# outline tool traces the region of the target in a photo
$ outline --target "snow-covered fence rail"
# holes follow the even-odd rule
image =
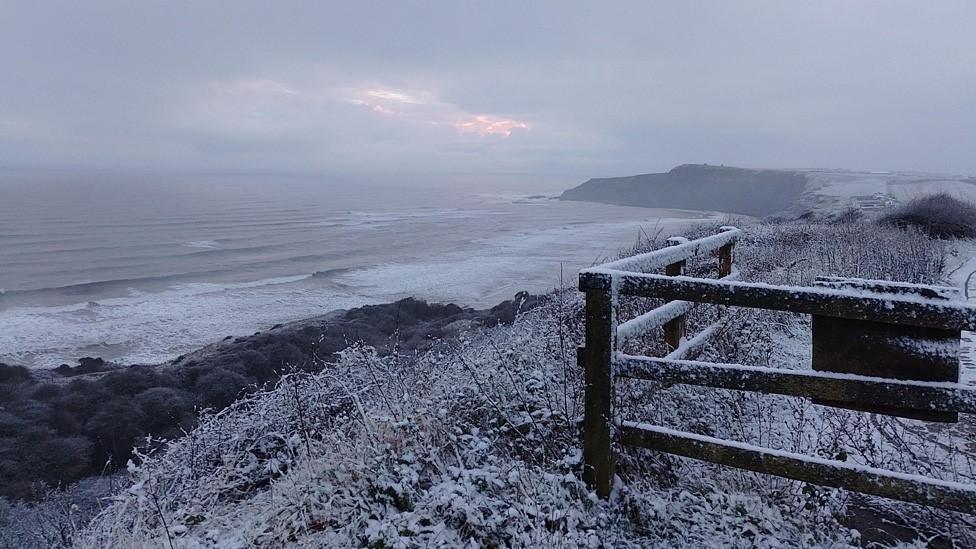
[[[583,363],[586,389],[584,407],[583,441],[584,477],[603,498],[609,496],[613,474],[611,401],[613,380],[612,371],[614,359],[618,344],[629,338],[659,327],[664,329],[666,343],[673,349],[669,357],[678,358],[691,348],[683,340],[685,325],[684,316],[695,304],[691,301],[673,301],[619,325],[617,321],[617,305],[621,275],[664,269],[668,276],[682,276],[687,259],[717,253],[719,260],[719,276],[725,279],[735,278],[733,262],[733,249],[740,230],[733,227],[722,227],[718,234],[692,241],[675,238],[669,239],[667,248],[611,262],[594,269],[584,270],[580,275],[580,289],[586,292],[585,347],[579,350],[579,361]]]
[[[739,282],[732,262],[733,247],[740,230],[724,226],[718,234],[694,241],[671,239],[667,248],[585,270],[580,275],[580,289],[586,293],[586,341],[578,356],[584,366],[586,387],[583,429],[584,477],[602,498],[609,496],[614,470],[612,443],[644,447],[706,461],[827,486],[838,487],[884,497],[976,514],[976,487],[755,446],[614,418],[612,411],[613,381],[619,377],[793,396],[853,408],[871,405],[936,413],[976,413],[976,390],[955,381],[908,380],[832,371],[786,370],[742,365],[681,360],[693,348],[703,343],[716,328],[715,324],[686,341],[683,318],[696,302],[812,314],[814,318],[843,319],[865,323],[865,337],[882,337],[885,331],[874,332],[872,326],[894,326],[901,330],[917,330],[922,337],[976,330],[976,306],[961,302],[937,287],[915,287],[878,281],[823,279],[813,288]],[[664,358],[628,355],[618,351],[621,342],[661,327],[672,351]],[[618,299],[621,294],[673,300],[649,312],[618,324]],[[683,277],[684,260],[716,251],[719,258],[719,280]],[[665,274],[647,273],[654,269],[665,269]]]

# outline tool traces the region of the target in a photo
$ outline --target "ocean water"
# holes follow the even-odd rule
[[[0,179],[0,361],[47,368],[88,355],[129,363],[156,363],[229,335],[245,335],[279,323],[355,306],[413,296],[480,307],[493,305],[521,290],[541,292],[563,284],[574,286],[577,271],[633,242],[640,228],[673,233],[706,214],[557,201],[551,197],[580,182],[580,178],[527,176],[351,177],[81,175],[49,172],[5,174]]]

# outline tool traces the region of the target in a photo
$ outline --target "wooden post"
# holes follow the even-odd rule
[[[681,315],[663,325],[664,338],[671,351],[678,348],[685,333],[686,323],[686,315]],[[678,262],[670,264],[665,267],[665,274],[669,276],[680,276],[684,274],[684,270],[687,262],[683,260]],[[674,246],[687,243],[688,239],[681,237],[672,237],[667,240],[668,246]]]
[[[733,251],[735,242],[734,240],[722,246],[718,251],[719,265],[719,279],[732,274],[733,256]],[[721,227],[720,232],[730,229],[729,227]]]
[[[583,479],[603,499],[609,498],[614,472],[614,462],[611,449],[612,405],[612,377],[611,364],[614,341],[612,284],[607,274],[603,288],[586,290],[585,328],[585,348],[581,350],[583,354],[585,386],[583,429]]]

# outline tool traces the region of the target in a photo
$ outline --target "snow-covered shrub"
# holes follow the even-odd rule
[[[546,305],[519,316],[512,325],[474,330],[416,357],[378,356],[370,347],[354,346],[317,374],[297,373],[284,377],[273,390],[245,397],[224,411],[203,415],[197,428],[165,447],[150,443],[130,469],[131,483],[75,540],[78,546],[241,547],[253,546],[374,547],[484,546],[499,547],[845,546],[859,542],[859,535],[838,522],[848,503],[845,493],[633,448],[616,448],[619,482],[609,503],[595,498],[580,480],[581,458],[578,423],[582,410],[582,383],[574,352],[582,340],[582,300],[578,291],[556,291]],[[803,400],[688,387],[663,387],[647,382],[618,382],[616,415],[753,443],[906,470],[920,457],[927,474],[969,478],[968,454],[956,452],[951,463],[944,462],[944,433],[914,432],[909,422],[859,414],[813,406]],[[806,284],[820,273],[926,282],[937,280],[945,263],[942,245],[917,233],[880,229],[860,222],[839,226],[795,223],[749,226],[736,251],[743,279]],[[703,359],[802,369],[809,361],[809,322],[801,317],[769,311],[738,311],[702,354]],[[966,543],[973,525],[945,513],[886,503],[890,513],[924,513],[926,525]],[[656,355],[664,348],[658,333],[632,342],[633,351]],[[717,308],[702,306],[688,320],[693,331],[719,317]],[[715,270],[713,259],[690,263],[688,273],[705,275]],[[631,315],[648,309],[654,300],[622,302]],[[966,439],[950,429],[954,449]],[[717,227],[703,227],[684,236],[712,233]],[[640,252],[647,242],[639,242],[630,252]],[[644,239],[662,241],[656,233]]]
[[[935,238],[976,238],[976,205],[947,193],[940,193],[917,197],[885,214],[879,218],[879,223],[890,226],[915,228]]]
[[[519,317],[515,324],[476,331],[412,360],[378,356],[368,347],[352,347],[320,373],[286,375],[273,391],[249,396],[221,412],[203,416],[197,428],[165,449],[144,455],[130,469],[132,481],[75,541],[81,546],[240,547],[253,546],[392,547],[463,546],[562,547],[710,545],[775,546],[788,539],[800,545],[853,541],[853,533],[788,513],[790,501],[738,490],[721,478],[692,478],[674,482],[661,475],[643,475],[649,460],[621,459],[622,483],[611,502],[599,501],[580,480],[579,418],[582,398],[581,374],[574,359],[581,332],[581,298],[571,291],[556,293],[548,304]]]
[[[624,417],[769,447],[950,480],[976,482],[975,453],[970,444],[973,426],[968,420],[935,428],[922,422],[813,405],[805,399],[692,387],[661,387],[645,382],[626,382],[618,390],[618,410]],[[797,222],[749,225],[736,248],[737,264],[744,280],[809,286],[817,275],[850,276],[927,283],[939,283],[946,265],[946,242],[930,239],[920,231],[881,227],[865,222],[838,224]],[[734,309],[725,311],[726,325],[703,350],[700,359],[779,368],[804,369],[810,368],[810,317],[773,311]],[[929,535],[939,534],[964,544],[976,542],[976,527],[970,517],[880,499],[857,496],[857,506],[878,509],[890,517],[927,517],[926,521],[908,518],[901,523]],[[808,509],[814,508],[842,515],[849,496],[841,491],[823,489],[761,475],[741,472],[731,475],[737,490],[785,497]],[[669,457],[658,467],[677,478],[689,475],[729,475],[725,468]],[[700,306],[689,317],[690,334],[719,317],[716,307]],[[627,351],[660,356],[660,337],[656,334],[635,343]],[[704,259],[689,267],[704,276],[715,276],[715,259]],[[689,237],[712,234],[718,227],[701,227]],[[638,305],[631,314],[643,312]]]

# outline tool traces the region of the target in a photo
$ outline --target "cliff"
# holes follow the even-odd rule
[[[773,170],[761,170],[703,165],[681,165],[668,172],[609,178],[595,178],[563,193],[560,199],[646,207],[709,210],[756,216],[766,216],[787,209],[799,199],[806,187],[807,176],[800,172]]]

